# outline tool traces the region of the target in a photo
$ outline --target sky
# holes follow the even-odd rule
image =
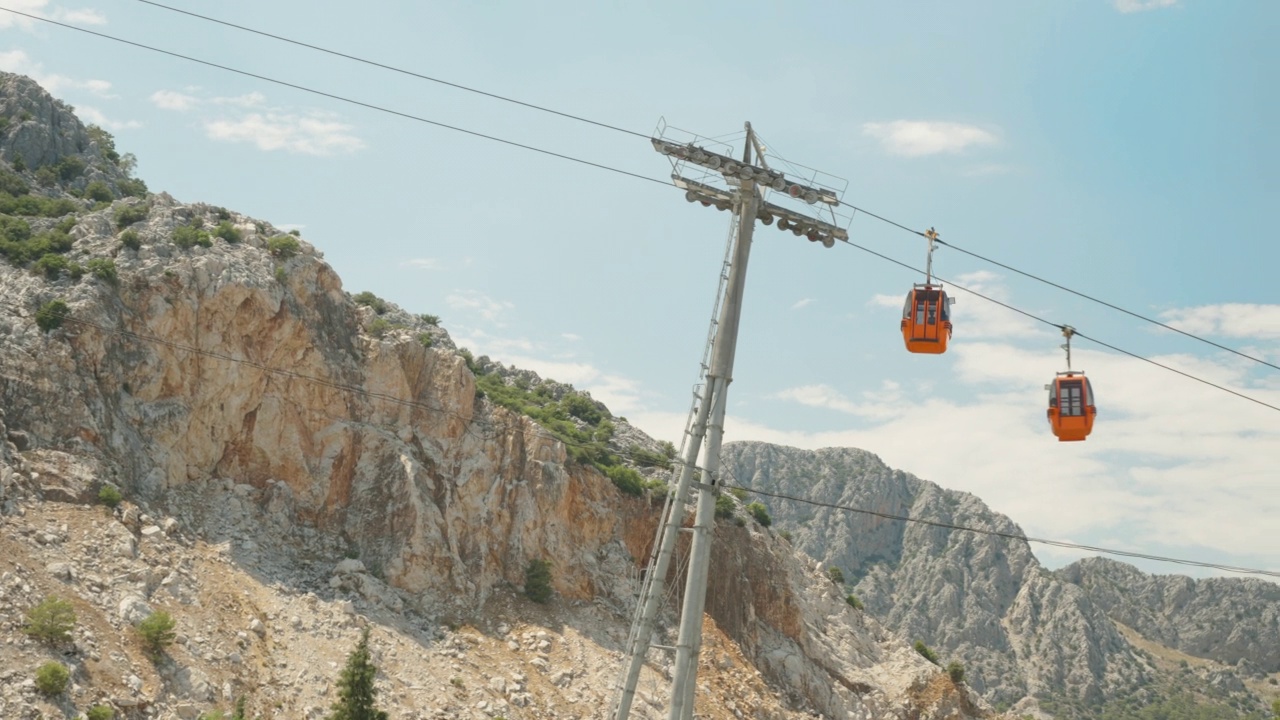
[[[176,7],[648,135],[670,126],[704,137],[735,136],[749,120],[773,155],[831,176],[848,203],[912,228],[936,227],[943,241],[1280,365],[1280,312],[1273,277],[1280,260],[1272,210],[1280,206],[1280,51],[1270,39],[1280,24],[1280,5],[1262,0],[1126,0],[863,3],[494,2],[489,3],[173,1]],[[730,215],[689,203],[667,183],[672,166],[642,137],[564,118],[254,35],[133,0],[0,0],[6,7],[312,89],[664,181],[651,182],[0,12],[0,69],[31,75],[138,157],[137,175],[182,201],[215,203],[301,232],[340,273],[349,292],[370,290],[412,312],[437,314],[460,346],[583,388],[656,438],[680,443],[724,255]],[[892,467],[980,497],[1033,536],[1280,571],[1280,413],[1081,339],[1073,343],[1073,366],[1091,377],[1099,407],[1094,433],[1083,443],[1057,443],[1045,421],[1046,384],[1066,365],[1057,330],[953,288],[955,335],[945,356],[909,355],[897,330],[902,300],[920,275],[850,246],[824,247],[759,225],[753,243],[725,440],[759,440],[807,448],[850,446],[873,451]],[[1280,404],[1280,370],[1227,353],[943,247],[933,258],[939,276],[1100,340],[1276,406]],[[925,240],[857,212],[847,222],[851,241],[918,269],[925,263]],[[1033,544],[1042,563],[1057,568],[1083,554]],[[1145,571],[1203,576],[1218,572],[1139,560]]]

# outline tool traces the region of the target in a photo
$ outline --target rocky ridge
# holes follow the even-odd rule
[[[0,131],[0,152],[11,187],[73,203],[68,218],[14,218],[37,232],[66,232],[70,247],[53,251],[84,267],[110,259],[110,272],[31,272],[25,263],[0,263],[0,524],[0,642],[13,649],[0,660],[0,714],[27,719],[106,701],[125,717],[186,718],[245,694],[256,713],[315,718],[333,698],[333,679],[361,624],[373,624],[381,687],[395,718],[594,718],[606,716],[630,612],[657,519],[654,497],[625,495],[591,465],[570,461],[565,445],[537,424],[479,396],[475,372],[495,369],[457,354],[444,329],[390,305],[379,309],[356,304],[316,249],[253,217],[160,194],[123,198],[117,181],[110,200],[82,198],[94,179],[131,180],[100,139],[28,78],[0,76],[0,108],[21,108]],[[710,600],[698,706],[707,717],[985,717],[984,703],[868,615],[849,607],[812,564],[769,531],[747,523],[721,522],[728,572]],[[20,631],[26,609],[52,593],[70,598],[82,618],[69,647],[38,646]],[[156,663],[145,657],[130,625],[159,607],[178,618],[179,642]],[[58,698],[42,698],[27,681],[37,661],[57,657],[73,667],[73,686]],[[654,651],[636,717],[658,717],[670,658]],[[519,594],[531,560],[552,560],[554,600],[546,607]],[[128,500],[110,515],[92,504],[103,486],[118,487]],[[657,445],[617,419],[614,443]],[[54,299],[67,303],[47,329],[35,321]],[[664,614],[661,640],[670,641],[673,603]]]
[[[1161,696],[1161,682],[1172,682],[1171,669],[1182,685],[1202,688],[1211,701],[1258,713],[1270,704],[1276,687],[1261,683],[1247,689],[1244,679],[1265,680],[1260,673],[1275,672],[1277,585],[1259,580],[1152,577],[1119,562],[1091,558],[1053,573],[1040,566],[1026,542],[773,499],[770,504],[776,527],[788,533],[799,549],[840,572],[849,589],[872,614],[909,639],[919,639],[966,666],[966,680],[993,703],[1021,712],[1048,710],[1061,717],[1095,717],[1109,701],[1148,703]],[[1004,533],[1022,534],[1018,526],[968,493],[950,491],[886,466],[872,453],[843,447],[810,451],[750,442],[726,444],[723,456],[733,484],[845,506]],[[1170,649],[1221,662],[1187,677],[1157,654]]]

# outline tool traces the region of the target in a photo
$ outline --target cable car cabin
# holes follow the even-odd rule
[[[949,318],[949,299],[941,287],[926,284],[914,286],[912,291],[907,295],[903,313],[903,318],[900,325],[907,350],[914,353],[940,354],[945,352],[952,330],[952,324]]]
[[[1081,373],[1069,371],[1057,375],[1053,383],[1047,386],[1049,393],[1048,421],[1055,436],[1061,441],[1083,441],[1090,434],[1096,414],[1096,409],[1090,381]]]

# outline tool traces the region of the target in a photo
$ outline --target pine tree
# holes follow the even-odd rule
[[[339,701],[333,705],[327,720],[387,720],[388,714],[384,711],[377,710],[374,705],[376,690],[373,683],[378,670],[371,660],[368,643],[369,639],[369,629],[365,628],[355,649],[349,656],[339,679],[338,687]]]

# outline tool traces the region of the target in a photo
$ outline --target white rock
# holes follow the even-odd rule
[[[129,595],[121,600],[118,607],[118,612],[120,619],[132,625],[135,625],[145,619],[152,613],[152,609],[147,603],[143,597],[135,595]]]
[[[361,573],[365,572],[365,565],[358,559],[352,559],[348,558],[339,562],[335,568],[335,573],[339,573],[343,574],[350,573]]]

